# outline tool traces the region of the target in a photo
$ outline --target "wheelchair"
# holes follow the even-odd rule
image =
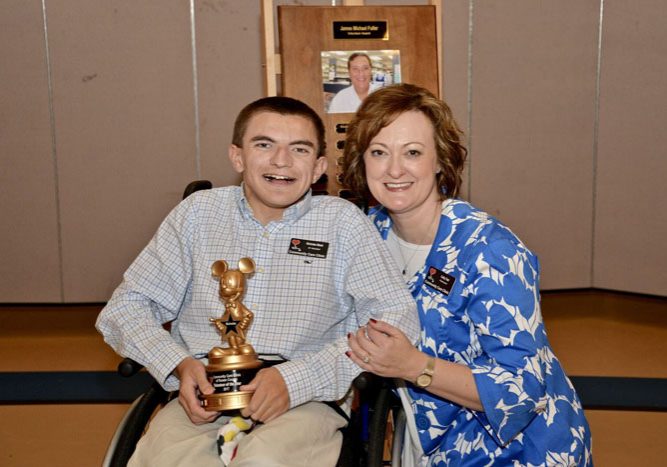
[[[390,466],[401,467],[401,452],[405,427],[405,415],[399,399],[392,391],[393,385],[390,380],[364,372],[354,380],[355,401],[348,426],[343,429],[343,443],[336,467],[373,467]],[[138,442],[147,429],[153,416],[164,404],[177,397],[177,392],[167,392],[155,380],[147,390],[133,402],[118,426],[110,442],[102,467],[125,467],[133,453]],[[141,366],[127,357],[118,365],[118,372],[125,377],[130,377],[141,370]]]
[[[406,420],[399,398],[394,394],[392,381],[364,372],[354,380],[355,401],[348,425],[343,431],[343,443],[337,467],[360,467],[401,466],[401,456]],[[165,404],[176,397],[178,393],[168,393],[154,380],[147,391],[134,401],[119,424],[111,440],[102,467],[125,467],[134,452],[137,443],[146,430],[154,414]],[[119,375],[130,378],[142,369],[141,365],[126,357],[118,366]],[[197,191],[213,188],[209,180],[199,180],[188,183],[183,194],[183,199]]]

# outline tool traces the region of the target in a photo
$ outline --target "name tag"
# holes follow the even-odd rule
[[[329,243],[302,239],[292,238],[288,250],[288,254],[319,258],[323,259],[327,257]]]
[[[446,295],[448,295],[452,288],[455,282],[455,278],[452,276],[444,272],[433,267],[429,266],[429,268],[425,280],[425,284],[430,287]]]

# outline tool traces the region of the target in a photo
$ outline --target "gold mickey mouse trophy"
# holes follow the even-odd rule
[[[211,323],[215,325],[222,337],[223,344],[228,343],[227,347],[213,347],[208,354],[207,376],[214,388],[214,393],[202,396],[203,406],[207,411],[221,411],[237,409],[247,406],[252,396],[252,392],[239,390],[240,386],[247,384],[252,380],[262,364],[253,348],[246,340],[246,333],[253,319],[253,313],[242,304],[240,300],[245,288],[245,275],[253,273],[255,269],[255,262],[250,258],[245,257],[239,260],[238,269],[229,269],[227,262],[223,260],[215,261],[212,266],[212,275],[219,278],[219,295],[225,305],[225,310],[220,318],[210,318]]]

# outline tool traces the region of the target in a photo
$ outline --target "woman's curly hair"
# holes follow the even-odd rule
[[[442,199],[458,196],[462,181],[461,173],[464,167],[467,151],[462,142],[463,134],[453,117],[451,110],[445,102],[435,97],[430,91],[415,85],[404,83],[384,87],[372,93],[365,99],[347,128],[347,135],[343,153],[342,170],[342,181],[345,186],[360,196],[368,196],[368,189],[363,156],[373,138],[385,127],[391,123],[401,114],[411,111],[421,112],[430,120],[433,125],[438,164],[440,171],[436,176]]]

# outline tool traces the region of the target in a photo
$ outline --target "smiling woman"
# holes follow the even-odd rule
[[[350,336],[348,356],[364,370],[405,381],[398,389],[408,418],[409,454],[415,465],[529,465],[592,465],[590,431],[579,398],[548,343],[539,305],[539,266],[536,256],[501,222],[464,201],[457,199],[466,152],[461,142],[462,135],[447,104],[420,87],[404,84],[382,88],[367,97],[348,127],[343,159],[344,182],[361,196],[369,192],[380,203],[369,214],[404,274],[413,266],[406,282],[418,306],[422,333],[416,349],[397,327],[375,320]]]
[[[433,128],[428,119],[422,112],[410,111],[399,115],[388,125],[380,130],[371,141],[363,157],[368,185],[376,200],[391,211],[395,220],[403,214],[400,221],[407,226],[414,224],[414,220],[421,218],[433,219],[440,210],[440,196],[435,175],[439,170]],[[428,229],[419,230],[425,233],[414,236],[413,243],[431,244],[435,233],[435,224]],[[404,232],[403,239],[410,241],[408,232]]]

